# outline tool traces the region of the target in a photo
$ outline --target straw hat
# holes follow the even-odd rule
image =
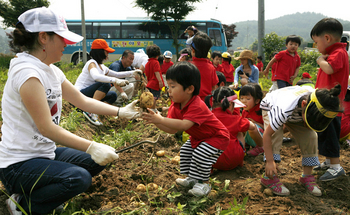
[[[233,59],[237,60],[244,59],[249,59],[253,61],[254,63],[255,61],[253,58],[253,52],[249,50],[243,50],[240,54],[240,56]]]

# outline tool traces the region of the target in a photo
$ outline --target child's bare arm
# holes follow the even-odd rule
[[[163,88],[163,85],[161,77],[160,72],[155,72],[155,75],[159,83],[160,90],[161,89]]]
[[[294,80],[297,76],[299,72],[299,68],[300,67],[296,68],[294,75],[290,77],[290,81],[293,83]]]
[[[271,138],[274,132],[270,125],[268,125],[264,132],[263,137],[263,146],[266,158],[265,171],[266,176],[270,177],[271,178],[275,173],[277,176],[277,169],[276,165],[274,161],[273,155],[272,144]]]
[[[266,76],[269,72],[269,70],[271,67],[277,60],[273,57],[266,67],[264,71],[264,73]]]
[[[318,57],[317,62],[322,70],[327,74],[329,74],[329,75],[334,73],[334,71],[332,67],[326,60],[328,56],[329,55],[320,55],[322,56]]]

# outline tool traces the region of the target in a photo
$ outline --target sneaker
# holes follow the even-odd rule
[[[85,112],[84,110],[83,114],[91,123],[97,126],[99,126],[103,124],[98,120],[98,115],[91,113]]]
[[[346,174],[343,168],[341,166],[340,168],[336,170],[332,168],[330,168],[318,179],[321,181],[328,181],[333,180],[341,176],[342,175],[346,175]]]
[[[190,187],[192,188],[197,182],[198,184],[198,180],[188,177],[184,179],[178,178],[177,180],[176,178],[176,182],[179,186],[180,185],[184,187]]]
[[[196,183],[193,187],[193,188],[188,191],[188,193],[197,197],[202,197],[200,196],[208,195],[211,190],[211,188],[209,184],[203,183]]]
[[[265,179],[263,176],[260,181],[260,182],[264,187],[269,188],[270,188],[273,193],[280,196],[286,196],[290,194],[290,192],[280,181],[277,176],[275,176],[274,174],[273,179]]]
[[[292,139],[287,137],[283,137],[283,143],[291,142],[292,140]]]
[[[330,164],[327,164],[326,161],[317,166],[312,169],[314,170],[318,170],[316,171],[321,170],[326,170],[330,168]]]
[[[11,198],[7,199],[6,202],[7,208],[10,214],[11,215],[22,215],[22,212],[17,210],[17,207],[15,203],[16,201],[16,204],[19,196],[18,194],[13,194],[12,193]]]
[[[300,177],[299,181],[307,190],[309,192],[313,195],[316,196],[321,196],[322,194],[322,193],[319,187],[316,183],[315,181],[315,177],[312,175],[308,175],[304,177]]]
[[[264,151],[263,147],[256,147],[247,152],[248,155],[253,156],[257,156],[264,153]]]

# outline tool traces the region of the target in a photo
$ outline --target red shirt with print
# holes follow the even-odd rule
[[[282,80],[292,84],[292,82],[290,82],[290,77],[294,75],[295,71],[300,65],[301,63],[299,55],[295,52],[293,57],[288,51],[288,50],[280,51],[280,52],[274,56],[278,63],[275,72],[275,79],[278,80]]]
[[[164,82],[161,73],[160,65],[157,58],[149,58],[147,63],[145,66],[145,75],[146,73],[148,83],[147,83],[146,87],[157,91],[161,90],[159,87],[159,83],[157,78],[155,74],[155,72],[159,72],[160,77],[164,87]]]
[[[187,133],[190,135],[191,144],[192,148],[196,148],[201,142],[205,142],[216,148],[221,150],[225,150],[229,143],[230,139],[230,135],[227,129],[214,115],[208,108],[199,96],[193,96],[181,110],[180,107],[180,103],[172,103],[168,111],[167,117],[170,118],[183,120],[185,119],[191,121],[195,123],[192,127],[185,131]]]

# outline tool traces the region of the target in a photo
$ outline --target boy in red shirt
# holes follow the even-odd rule
[[[184,179],[180,178],[176,179],[176,183],[185,187],[194,187],[187,192],[198,197],[206,195],[210,192],[211,188],[209,184],[202,182],[208,182],[212,166],[229,144],[230,136],[227,129],[214,115],[208,108],[198,95],[201,81],[201,75],[198,69],[192,64],[188,62],[177,62],[168,71],[166,75],[166,79],[169,85],[169,96],[173,102],[169,109],[167,117],[163,117],[159,114],[156,114],[149,109],[149,113],[143,112],[143,119],[149,123],[153,123],[160,129],[166,132],[174,134],[179,131],[184,131],[190,135],[190,139],[180,148],[180,173],[189,176]]]
[[[256,67],[258,68],[259,72],[259,77],[262,77],[264,73],[262,60],[262,56],[258,56],[257,58],[257,62]]]
[[[165,76],[167,71],[174,63],[171,61],[172,57],[172,53],[169,51],[165,51],[163,55],[164,56],[164,60],[162,66],[161,64],[161,69],[162,77],[166,87],[167,87],[167,84],[165,80]]]
[[[147,47],[146,52],[149,58],[147,63],[145,66],[145,73],[148,82],[146,86],[148,89],[153,95],[155,100],[152,109],[155,109],[156,101],[156,100],[160,98],[160,92],[164,85],[164,82],[161,73],[160,62],[159,64],[158,58],[160,55],[160,49],[157,45],[153,44],[155,45],[149,46]]]
[[[224,52],[222,55],[223,62],[222,60],[223,74],[225,75],[226,79],[226,86],[232,85],[234,78],[233,74],[235,70],[232,64],[231,63],[231,56],[228,52]]]
[[[201,75],[201,82],[199,94],[200,98],[204,101],[204,100],[206,96],[211,94],[212,90],[214,90],[215,86],[218,82],[218,78],[216,74],[216,70],[207,57],[209,51],[212,46],[212,42],[210,37],[206,34],[202,32],[198,32],[194,37],[191,46],[192,59],[192,63],[197,67]]]
[[[345,49],[346,45],[345,43],[340,43],[343,31],[343,26],[339,21],[333,18],[324,18],[317,23],[313,28],[310,34],[311,37],[317,45],[317,48],[322,55],[317,60],[317,62],[320,67],[317,77],[315,88],[325,88],[330,89],[339,83],[341,86],[341,92],[339,95],[339,99],[342,103],[345,97],[347,91],[349,70],[349,66],[348,55]],[[319,166],[314,168],[316,170],[323,169],[327,169],[326,173],[318,179],[322,181],[327,181],[335,179],[342,175],[345,175],[345,171],[340,165],[340,149],[339,138],[341,126],[341,113],[339,113],[331,122],[325,131],[318,131],[318,144],[319,154],[326,157],[326,161]]]
[[[280,89],[287,86],[292,86],[294,80],[297,76],[299,72],[299,68],[301,63],[299,55],[297,54],[297,50],[301,43],[300,37],[293,35],[290,36],[288,36],[286,40],[286,44],[287,50],[281,51],[273,57],[271,61],[269,62],[264,71],[265,74],[268,74],[268,72],[271,66],[276,62],[278,62],[276,70],[274,76],[275,74],[275,78],[277,81],[278,89]]]
[[[222,58],[221,53],[219,51],[215,51],[213,52],[212,52],[211,56],[211,60],[214,67],[216,71],[223,72],[223,68],[221,64],[220,65]]]

